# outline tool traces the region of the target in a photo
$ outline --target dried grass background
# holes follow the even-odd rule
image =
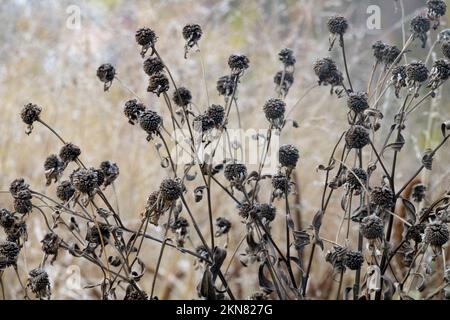
[[[97,166],[104,160],[112,160],[119,165],[121,173],[115,185],[122,218],[132,228],[137,228],[147,196],[155,190],[166,173],[161,169],[154,147],[146,141],[144,132],[131,127],[122,113],[123,103],[133,97],[117,81],[106,94],[95,74],[97,67],[106,61],[115,66],[121,80],[157,111],[168,115],[162,103],[153,95],[146,92],[147,81],[134,37],[135,30],[142,26],[150,26],[159,35],[158,50],[174,73],[176,82],[192,90],[195,104],[205,107],[206,99],[198,53],[185,60],[181,30],[186,23],[199,23],[205,32],[200,42],[206,65],[206,78],[212,103],[223,103],[215,88],[216,80],[227,72],[227,57],[233,53],[244,53],[250,58],[250,68],[243,78],[238,95],[244,127],[266,128],[262,105],[274,92],[273,76],[279,68],[277,53],[284,47],[291,47],[297,56],[296,79],[285,102],[291,107],[316,81],[311,66],[315,59],[328,56],[328,35],[325,23],[328,16],[338,12],[347,16],[351,24],[346,40],[351,74],[356,88],[364,89],[373,62],[370,46],[377,39],[401,46],[401,12],[395,9],[394,1],[348,1],[342,0],[262,1],[127,1],[123,0],[19,1],[6,0],[0,2],[0,44],[0,189],[5,190],[14,178],[24,176],[34,189],[54,195],[54,186],[46,188],[42,165],[48,154],[58,152],[60,145],[54,136],[38,125],[29,137],[18,115],[23,104],[33,102],[43,107],[42,117],[67,139],[81,147],[83,162]],[[306,227],[318,208],[323,174],[314,169],[327,161],[331,149],[346,126],[345,99],[338,100],[328,94],[329,88],[318,87],[312,90],[301,102],[291,115],[301,126],[284,131],[281,142],[294,144],[300,148],[301,160],[296,172],[300,189],[302,221]],[[435,146],[440,138],[439,123],[450,118],[449,94],[447,85],[434,102],[425,104],[410,120],[407,145],[401,152],[402,166],[397,175],[399,181],[406,181],[420,163],[420,155],[426,147]],[[156,295],[162,299],[195,299],[195,287],[200,278],[194,267],[193,258],[167,248],[156,288]],[[80,266],[82,287],[101,282],[101,274],[89,264],[62,252],[54,266],[48,266],[54,299],[93,299],[101,297],[99,288],[74,290],[69,286],[71,266]],[[34,214],[28,222],[29,239],[19,261],[19,269],[23,278],[41,260],[40,241],[45,233],[40,215]],[[212,193],[214,217],[225,216],[234,223],[229,239],[227,264],[244,231],[234,205],[216,191]],[[331,267],[323,260],[323,253],[318,252],[310,283],[311,296],[318,298],[332,297]],[[257,271],[242,273],[239,261],[235,259],[229,273],[230,284],[238,297],[244,298],[258,289]],[[434,194],[438,194],[450,186],[449,152],[446,148],[436,159],[433,173],[430,179]],[[159,245],[146,241],[142,256],[148,269],[140,283],[147,292],[151,286]],[[334,239],[342,213],[339,208],[339,196],[335,196],[335,212],[330,208],[321,231],[326,238]],[[366,29],[367,7],[370,3],[382,7],[382,30]],[[7,270],[4,277],[7,298],[21,298],[22,293],[12,270]],[[81,30],[72,30],[66,27],[68,5],[78,5],[81,10]],[[201,204],[194,204],[192,194],[187,195],[195,215],[207,233],[207,207]],[[426,2],[409,0],[405,2],[405,16],[415,13]],[[283,219],[279,217],[274,223],[275,238],[283,239]],[[390,103],[395,103],[392,91],[382,110],[387,115],[395,112]],[[0,194],[0,207],[11,208],[10,195]],[[414,55],[422,57],[429,51],[420,49],[416,42]],[[163,230],[151,226],[149,232],[157,235]],[[198,177],[191,185],[192,189],[201,182]],[[200,244],[192,231],[193,244]],[[114,200],[114,194],[108,189],[108,196]],[[441,24],[448,24],[448,14]],[[218,241],[223,246],[225,239],[221,237]],[[433,42],[436,34],[431,32]]]

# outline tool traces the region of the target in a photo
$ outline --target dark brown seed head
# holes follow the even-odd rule
[[[85,194],[92,195],[96,188],[98,188],[98,175],[94,170],[88,169],[79,168],[74,171],[70,176],[71,182],[77,191]]]
[[[176,200],[182,195],[183,189],[181,182],[179,180],[170,178],[165,178],[162,182],[159,189],[162,199],[166,201],[174,201]]]
[[[150,47],[154,46],[157,40],[157,36],[153,30],[149,28],[144,27],[137,30],[135,36],[136,42],[140,45],[144,47]]]
[[[348,185],[351,190],[358,190],[362,188],[361,182],[364,186],[366,184],[368,176],[367,177],[367,173],[364,169],[356,167],[350,171],[349,170],[346,179],[346,181]]]
[[[236,79],[235,76],[230,76],[226,75],[219,78],[217,82],[217,86],[216,87],[220,95],[222,95],[226,97],[231,96],[233,93],[234,88]]]
[[[369,105],[367,100],[368,98],[366,93],[362,92],[354,92],[350,93],[348,98],[347,101],[347,106],[352,110],[357,113],[358,113],[362,112],[368,108],[369,108]]]
[[[330,17],[327,23],[327,26],[330,33],[333,34],[343,35],[346,31],[348,27],[348,23],[346,18],[342,16],[336,15],[331,17]]]
[[[224,120],[225,115],[225,111],[223,107],[220,105],[218,105],[212,104],[208,109],[206,112],[206,115],[213,121],[214,125],[214,126],[218,127],[222,125]]]
[[[255,211],[255,207],[251,204],[247,202],[244,202],[238,206],[238,210],[239,216],[240,216],[245,219],[246,219],[250,216],[252,216],[254,211]]]
[[[185,26],[184,25],[182,32],[183,37],[187,42],[189,46],[192,46],[199,41],[203,33],[201,28],[200,25],[196,24],[189,24]]]
[[[106,64],[102,64],[97,70],[97,76],[101,82],[106,83],[112,82],[114,79],[116,73],[115,69],[111,64],[107,63]]]
[[[406,237],[407,240],[413,240],[417,243],[421,243],[422,241],[422,237],[425,231],[426,225],[422,223],[409,227],[407,230]]]
[[[77,146],[71,143],[66,143],[61,149],[59,153],[59,155],[61,159],[64,163],[68,163],[72,161],[75,161],[81,153],[81,149]]]
[[[43,109],[35,104],[29,103],[23,107],[23,108],[21,112],[21,117],[24,123],[28,125],[32,125],[35,121],[39,120],[39,116],[42,110]]]
[[[426,187],[427,186],[421,183],[420,183],[413,186],[412,197],[416,202],[422,202],[425,197]]]
[[[14,210],[18,213],[23,214],[27,214],[31,212],[32,210],[32,204],[31,200],[32,196],[30,191],[28,190],[22,190],[17,193],[13,203],[14,207]]]
[[[278,173],[272,177],[272,186],[274,189],[275,190],[282,191],[280,192],[285,193],[289,192],[290,186],[290,182],[287,176],[283,173]]]
[[[64,201],[68,201],[71,199],[75,192],[76,191],[74,187],[70,181],[62,181],[58,186],[56,192],[57,197],[61,200]]]
[[[284,117],[286,106],[285,102],[283,100],[275,98],[270,98],[265,104],[263,108],[266,118],[270,121],[280,119]]]
[[[220,218],[217,218],[215,223],[217,228],[216,235],[217,236],[219,236],[228,233],[230,230],[232,225],[230,221],[227,219],[222,217],[218,217]]]
[[[445,244],[446,244],[449,239],[449,233],[448,226],[444,223],[440,221],[433,221],[426,226],[424,238],[425,242],[433,246],[437,247],[441,247]]]
[[[162,124],[162,118],[155,112],[151,110],[147,109],[140,115],[139,122],[142,129],[150,136],[151,136],[159,132],[160,129]]]
[[[445,1],[441,0],[428,0],[426,4],[427,4],[427,17],[433,20],[438,19],[446,14],[447,5],[446,5]]]
[[[200,114],[193,119],[193,129],[199,132],[206,132],[214,127],[214,121],[211,117],[206,114]]]
[[[0,226],[5,229],[9,229],[10,228],[15,224],[16,220],[16,218],[13,213],[12,213],[8,210],[4,208],[1,208],[0,211]]]
[[[29,189],[29,185],[27,184],[23,178],[18,178],[14,180],[13,180],[10,185],[9,190],[12,196],[16,198],[19,192],[24,190],[28,190]]]
[[[231,182],[238,181],[242,181],[246,178],[247,174],[247,169],[245,165],[244,164],[236,163],[230,163],[225,166],[224,173],[226,179]]]
[[[331,84],[329,85],[336,86],[341,85],[343,81],[343,77],[342,73],[338,70],[336,65],[334,61],[330,58],[324,58],[316,61],[313,65],[313,69],[316,75],[319,79],[319,85],[326,85]]]
[[[138,122],[139,116],[145,111],[146,107],[143,103],[138,102],[136,99],[131,99],[133,100],[130,100],[125,103],[124,112],[125,115],[128,119],[130,124],[134,125],[134,124]]]
[[[44,164],[44,168],[46,171],[49,170],[59,170],[59,168],[63,165],[61,161],[59,159],[57,155],[53,154],[49,156],[48,156],[45,161]]]
[[[144,291],[140,290],[139,292],[133,285],[129,284],[126,289],[126,293],[124,299],[125,300],[133,301],[134,300],[138,301],[141,300],[147,300],[149,299],[148,294]]]
[[[100,169],[103,174],[104,178],[104,182],[103,183],[105,187],[106,187],[114,182],[117,178],[120,172],[117,164],[110,161],[103,161],[100,165]]]
[[[36,268],[29,272],[29,277],[27,283],[27,287],[29,287],[31,291],[35,294],[37,298],[41,299],[42,298],[50,298],[51,294],[51,287],[49,277],[47,273],[44,269],[40,268]]]
[[[172,98],[176,105],[183,107],[186,106],[191,103],[192,97],[191,93],[187,88],[183,87],[180,87],[173,93],[173,97]]]
[[[345,262],[345,266],[352,270],[359,270],[364,262],[364,257],[362,253],[358,251],[347,251],[346,253]]]
[[[428,74],[429,74],[427,67],[423,63],[419,62],[413,62],[407,65],[406,66],[406,73],[408,81],[419,83],[425,82],[428,78]]]
[[[228,64],[231,69],[234,73],[240,73],[246,70],[249,66],[249,59],[244,55],[234,55],[234,54],[229,57]]]
[[[371,191],[370,196],[370,200],[373,204],[385,209],[389,209],[394,206],[394,196],[390,188],[384,187],[376,187]]]
[[[280,51],[278,55],[279,56],[279,60],[282,62],[285,67],[289,67],[294,66],[296,62],[296,58],[295,57],[292,49],[286,48]]]
[[[90,243],[96,245],[101,245],[101,244],[105,245],[109,243],[109,238],[111,233],[110,229],[108,225],[102,223],[98,223],[90,227],[87,232],[86,236],[86,240]]]
[[[270,222],[274,220],[276,216],[276,207],[275,207],[271,204],[265,203],[261,203],[263,204],[257,204],[255,207],[256,213],[260,220],[261,219],[263,223]]]
[[[358,125],[354,125],[347,131],[345,135],[345,139],[347,146],[348,147],[352,149],[360,149],[370,143],[370,137],[369,132],[365,127]]]
[[[383,61],[385,54],[385,50],[387,46],[388,45],[382,42],[383,41],[377,40],[372,46],[373,52],[374,58],[375,56],[376,61],[381,62]]]
[[[381,218],[375,215],[371,215],[366,217],[361,221],[360,228],[361,232],[364,237],[370,240],[378,239],[382,238],[384,233],[384,229],[383,222]]]
[[[15,266],[17,262],[18,256],[20,251],[20,247],[14,242],[6,241],[0,241],[0,270],[1,270],[9,266]]]
[[[42,245],[42,251],[48,255],[57,255],[62,239],[56,234],[52,232],[51,233],[47,233],[41,241]]]
[[[165,74],[163,73],[159,73],[152,75],[149,80],[149,84],[147,88],[147,91],[155,94],[158,96],[162,93],[167,92],[169,89],[169,81]]]
[[[299,157],[299,150],[294,146],[290,144],[286,144],[279,147],[279,162],[281,166],[289,168],[294,168],[296,165],[298,161]]]
[[[155,74],[159,73],[163,71],[165,66],[164,65],[162,61],[157,57],[150,57],[144,61],[143,66],[144,71],[147,75],[151,76]]]
[[[401,54],[401,50],[396,46],[393,46],[387,45],[385,49],[384,50],[384,56],[383,60],[386,65],[388,66],[392,64],[396,61],[398,62],[399,60],[398,56]]]
[[[412,19],[410,25],[410,29],[412,33],[414,38],[417,38],[421,40],[422,44],[422,48],[425,48],[426,43],[427,39],[427,32],[430,30],[431,26],[431,22],[429,18],[418,15]]]

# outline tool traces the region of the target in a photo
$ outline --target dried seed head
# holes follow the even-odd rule
[[[226,179],[231,182],[240,182],[244,180],[246,178],[247,174],[247,169],[245,165],[244,164],[236,163],[230,163],[225,166],[224,173]]]
[[[169,81],[165,74],[163,73],[158,73],[153,75],[152,75],[149,80],[149,84],[147,90],[149,92],[151,92],[155,94],[159,97],[161,93],[167,92],[169,89]]]
[[[151,110],[147,109],[141,115],[139,119],[139,122],[142,129],[148,134],[148,138],[147,139],[151,138],[153,135],[158,133],[162,124],[162,118],[155,112]]]
[[[246,70],[249,66],[249,59],[244,55],[234,55],[234,54],[230,56],[228,60],[228,64],[234,74],[239,74]]]
[[[346,132],[345,136],[345,140],[348,147],[352,149],[360,149],[367,145],[370,141],[370,137],[369,132],[365,127],[359,125],[355,125],[350,127],[350,129]]]
[[[143,65],[143,69],[146,74],[150,76],[159,73],[163,71],[165,66],[163,62],[157,57],[150,57],[144,61]]]
[[[206,114],[200,114],[193,119],[193,124],[194,130],[198,131],[199,132],[205,132],[213,128],[214,126],[214,121],[211,117]]]
[[[426,4],[427,4],[427,17],[432,20],[436,21],[437,19],[438,23],[434,25],[434,29],[436,29],[439,24],[439,18],[445,15],[447,7],[445,1],[441,0],[428,0]]]
[[[103,172],[99,169],[92,167],[88,168],[97,175],[97,184],[99,187],[103,184],[105,180],[105,176]]]
[[[280,99],[274,98],[270,98],[265,104],[263,108],[266,117],[269,121],[273,121],[278,119],[282,119],[284,116],[286,105],[284,101]]]
[[[444,59],[439,59],[434,62],[430,73],[429,84],[429,85],[433,90],[435,89],[450,77],[450,64]]]
[[[419,15],[419,16],[414,17],[411,21],[410,25],[410,29],[412,33],[414,38],[418,38],[421,40],[422,44],[422,48],[425,48],[426,43],[427,39],[427,33],[430,29],[431,25],[431,22],[429,18],[425,17]]]
[[[365,217],[361,222],[360,228],[362,235],[366,238],[370,240],[379,239],[383,237],[384,231],[384,227],[383,222],[381,218],[375,215],[372,215]]]
[[[26,183],[25,182],[23,178],[18,178],[14,180],[13,181],[10,185],[9,190],[11,194],[14,198],[16,198],[19,192],[24,190],[28,190],[29,189],[29,185]]]
[[[385,49],[383,50],[384,52],[384,56],[383,60],[386,65],[386,66],[390,66],[392,64],[396,61],[398,62],[399,60],[398,56],[401,54],[401,50],[396,46],[394,46],[386,45]]]
[[[314,63],[313,68],[314,72],[319,79],[319,85],[326,85],[331,84],[329,85],[336,86],[341,85],[343,81],[343,77],[342,73],[338,70],[336,65],[334,61],[330,58],[325,58],[318,60]]]
[[[57,255],[62,239],[56,234],[52,232],[51,233],[47,233],[41,241],[42,245],[42,249],[45,254],[50,255]]]
[[[192,48],[201,38],[203,32],[199,24],[189,24],[185,26],[184,25],[182,32],[183,37],[186,41],[186,47],[188,48]]]
[[[49,170],[58,170],[62,165],[62,164],[57,155],[53,154],[49,156],[48,156],[45,161],[44,164],[44,168],[46,171]]]
[[[40,268],[35,268],[29,272],[29,277],[27,281],[27,285],[36,296],[36,297],[40,299],[45,298],[50,298],[51,294],[51,287],[49,277],[47,273],[44,269]]]
[[[342,16],[336,15],[331,17],[330,17],[327,23],[327,26],[330,33],[333,34],[343,35],[346,31],[348,27],[348,23],[346,18]]]
[[[202,257],[204,258],[202,259],[208,259],[209,257],[209,253],[208,249],[205,245],[201,244],[196,249],[196,253]]]
[[[282,62],[285,67],[290,67],[295,65],[296,61],[296,59],[293,53],[293,50],[288,48],[285,48],[281,50],[278,55],[279,56],[279,60]]]
[[[43,109],[35,104],[29,103],[23,107],[23,108],[21,112],[21,117],[24,123],[30,126],[34,123],[34,122],[39,120],[39,116],[42,110]]]
[[[12,213],[8,210],[4,208],[1,208],[0,211],[0,226],[4,228],[4,229],[8,229],[12,227],[15,223],[16,222],[16,218],[13,213]]]
[[[64,163],[68,163],[72,161],[75,161],[81,153],[81,149],[77,146],[71,143],[66,143],[61,149],[59,153],[59,155],[61,159]]]
[[[160,186],[160,193],[163,200],[168,201],[174,201],[178,199],[182,194],[183,190],[183,187],[180,181],[176,179],[166,178],[162,181],[162,182]]]
[[[0,244],[0,270],[1,270],[9,266],[15,266],[17,262],[18,256],[20,251],[20,247],[15,242],[5,241],[1,241]]]
[[[215,223],[217,228],[216,234],[214,235],[219,236],[226,234],[230,231],[232,225],[230,221],[227,219],[222,217],[218,217],[220,218],[217,218]]]
[[[284,167],[290,168],[294,168],[296,165],[298,161],[299,157],[299,150],[294,146],[290,144],[286,144],[279,147],[279,154],[278,156],[280,165]]]
[[[351,190],[358,190],[362,188],[361,182],[364,186],[366,184],[368,176],[366,171],[365,170],[361,168],[355,167],[350,172],[349,170],[346,178],[346,182]]]
[[[395,89],[395,94],[398,99],[401,88],[408,86],[407,85],[406,66],[401,65],[399,66],[395,66],[392,70],[392,77],[391,79],[394,85]]]
[[[449,231],[447,226],[445,223],[436,220],[428,224],[425,230],[425,234],[424,238],[425,242],[435,247],[442,247],[449,239]]]
[[[412,226],[407,229],[406,238],[408,240],[413,240],[417,243],[421,243],[422,241],[422,237],[425,231],[426,225],[421,223],[422,224],[414,225]]]
[[[98,176],[96,171],[89,169],[78,168],[70,175],[71,182],[77,191],[85,194],[92,195],[98,187]]]
[[[56,194],[59,199],[65,202],[70,200],[76,191],[74,187],[70,181],[62,181],[58,186],[56,190]]]
[[[389,209],[394,206],[394,195],[390,189],[386,187],[376,187],[371,191],[370,196],[370,200],[373,204],[385,209]]]
[[[417,83],[422,83],[428,79],[428,70],[424,63],[418,62],[413,62],[407,65],[406,64],[406,68],[407,82],[413,84]]]
[[[126,289],[126,293],[124,299],[125,300],[130,300],[130,301],[134,300],[138,301],[139,300],[147,300],[149,299],[148,294],[144,291],[140,290],[139,292],[133,285],[129,284]]]
[[[247,219],[249,216],[253,216],[253,212],[255,211],[255,207],[251,204],[247,202],[244,202],[238,206],[238,213],[242,218]]]
[[[105,187],[106,187],[114,182],[117,178],[120,172],[117,164],[110,161],[103,161],[100,165],[100,169],[104,176],[104,181],[103,183]]]
[[[282,91],[285,96],[294,82],[294,77],[293,72],[278,71],[274,77],[274,82],[278,88]]]
[[[443,54],[446,58],[450,59],[450,40],[446,40],[448,41],[444,41],[441,45],[441,49]]]
[[[419,183],[419,184],[414,185],[412,193],[412,198],[417,202],[421,202],[425,198],[426,186],[423,184]]]
[[[225,115],[225,111],[223,107],[221,105],[217,105],[213,104],[207,109],[206,114],[213,122],[215,127],[220,127],[223,123]]]
[[[170,226],[172,232],[176,234],[177,244],[178,246],[183,247],[184,245],[185,239],[188,234],[189,227],[189,223],[184,217],[178,216],[175,220]]]
[[[32,196],[30,191],[27,189],[18,192],[15,197],[13,205],[14,205],[14,210],[18,213],[23,214],[27,214],[31,212],[32,210],[32,204],[31,200]]]
[[[369,108],[369,105],[367,100],[368,98],[366,93],[362,92],[354,92],[350,93],[348,98],[347,101],[347,106],[352,110],[357,113],[358,113],[362,112],[368,108]]]
[[[236,78],[235,76],[230,76],[226,75],[219,78],[217,82],[217,86],[216,87],[220,95],[227,97],[231,96],[233,94]]]
[[[255,208],[256,212],[256,213],[259,218],[264,223],[270,222],[274,220],[276,216],[276,207],[275,207],[271,204],[265,203],[261,203],[263,204],[256,204]]]
[[[358,251],[347,251],[346,253],[345,262],[345,266],[352,270],[359,270],[364,262],[364,257],[362,253]]]
[[[86,239],[88,242],[97,246],[102,244],[106,246],[109,242],[109,238],[111,233],[109,226],[105,224],[99,223],[94,225],[89,228],[86,235]]]
[[[137,43],[141,46],[142,46],[141,52],[141,56],[144,57],[149,48],[153,48],[155,45],[157,41],[157,37],[155,33],[152,29],[144,27],[139,29],[138,29],[135,34],[135,38]]]
[[[385,50],[388,45],[379,40],[372,45],[373,52],[374,58],[375,56],[376,61],[381,62],[384,60],[385,52]]]
[[[151,217],[156,212],[158,216],[159,216],[160,206],[158,202],[160,198],[159,195],[159,191],[154,191],[148,196],[147,201],[145,206],[145,210],[143,213],[143,218],[145,219]],[[157,225],[159,218],[159,217],[155,217],[155,219],[151,222],[156,225]]]
[[[330,263],[333,267],[333,271],[337,273],[339,273],[345,271],[345,266],[347,249],[343,247],[338,246],[334,246],[331,250],[327,252],[326,257],[326,261]]]
[[[146,108],[144,104],[143,103],[139,103],[136,99],[131,99],[133,100],[130,100],[125,103],[124,112],[125,116],[129,119],[129,123],[133,125],[137,123],[140,115],[144,112]]]
[[[183,87],[178,87],[173,94],[173,98],[172,98],[176,105],[183,107],[186,106],[191,103],[192,97],[191,93],[187,88]]]
[[[104,91],[108,91],[111,86],[113,80],[114,80],[116,73],[115,69],[111,64],[107,63],[108,64],[102,64],[97,70],[97,77],[98,77],[100,81],[104,83]]]

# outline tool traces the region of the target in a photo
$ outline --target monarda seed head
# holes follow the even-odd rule
[[[373,53],[374,56],[377,62],[382,62],[384,58],[385,52],[385,50],[387,46],[388,45],[382,42],[383,41],[378,40],[372,45]]]
[[[421,40],[422,44],[422,48],[425,48],[426,43],[427,39],[427,33],[430,29],[431,25],[431,21],[427,18],[419,15],[419,16],[414,17],[411,21],[410,25],[410,29],[412,33],[414,38],[418,38]]]
[[[364,257],[362,253],[358,251],[347,251],[346,253],[345,262],[345,266],[352,270],[359,270],[364,262]]]
[[[98,77],[100,81],[104,83],[104,91],[108,91],[111,86],[113,80],[114,80],[116,73],[115,69],[111,64],[107,63],[108,64],[102,64],[97,70],[97,77]]]
[[[345,140],[348,148],[353,149],[360,149],[370,143],[370,138],[369,131],[364,127],[359,125],[355,125],[350,127],[350,129],[346,132],[345,136]]]
[[[29,272],[29,277],[27,283],[27,287],[29,287],[31,291],[35,294],[37,298],[41,299],[46,298],[50,298],[51,294],[51,287],[49,277],[47,273],[44,269],[40,268],[36,268]]]
[[[445,1],[441,0],[428,0],[427,3],[427,17],[435,22],[433,26],[434,30],[435,29],[439,26],[439,18],[445,15],[447,7]]]
[[[313,65],[313,69],[316,75],[319,79],[319,85],[326,85],[331,84],[329,85],[336,86],[341,85],[343,81],[343,77],[342,73],[338,70],[336,65],[334,61],[330,58],[324,58],[316,61]]]
[[[56,190],[56,194],[59,199],[65,202],[70,200],[76,191],[75,188],[70,181],[62,181],[58,186]]]
[[[14,209],[16,212],[24,215],[30,213],[32,210],[32,204],[31,200],[32,196],[30,191],[28,189],[26,190],[22,190],[17,193],[13,203],[14,207]]]
[[[270,222],[274,220],[276,215],[276,208],[271,204],[264,203],[260,204],[257,204],[255,207],[257,215],[262,221],[264,223],[266,222]]]
[[[342,16],[336,15],[329,18],[327,24],[328,29],[331,34],[334,34],[343,35],[346,31],[348,27],[348,23],[346,18]]]
[[[234,54],[230,56],[228,60],[228,64],[234,74],[239,74],[246,70],[249,66],[249,59],[244,55],[236,55]]]
[[[379,239],[383,237],[384,231],[384,227],[383,222],[381,218],[375,215],[371,215],[366,217],[361,221],[360,229],[362,234],[365,238],[370,240]]]
[[[124,299],[125,300],[133,301],[134,300],[138,301],[141,300],[147,300],[149,299],[148,294],[144,291],[140,290],[139,292],[132,284],[128,285],[126,289],[126,293]]]
[[[91,169],[87,169],[79,168],[74,171],[70,176],[71,182],[75,188],[75,189],[84,194],[92,195],[98,187],[98,177],[97,172]]]
[[[368,176],[367,177],[367,173],[364,169],[356,167],[349,171],[348,171],[346,179],[346,182],[351,190],[360,190],[362,187],[361,182],[364,186],[366,184]]]
[[[450,64],[444,59],[439,59],[434,62],[430,73],[429,81],[429,85],[432,89],[436,89],[439,85],[446,81],[450,76]]]
[[[119,168],[117,164],[110,161],[103,161],[100,165],[100,169],[104,176],[104,181],[103,183],[105,187],[106,187],[111,184],[116,180],[120,173]]]
[[[369,108],[369,105],[367,100],[368,98],[366,93],[362,92],[353,92],[349,94],[347,101],[347,106],[353,111],[357,113],[360,113]]]
[[[53,154],[49,156],[48,156],[45,161],[44,164],[44,168],[46,171],[49,170],[57,170],[62,164],[57,155]]]
[[[186,47],[185,45],[186,52],[186,54],[188,49],[193,47],[201,38],[203,32],[199,24],[188,24],[188,25],[184,26],[182,32],[183,37],[186,41]]]
[[[173,97],[172,98],[176,105],[183,107],[184,107],[191,103],[192,97],[191,93],[187,88],[183,87],[180,87],[173,93]]]
[[[395,205],[394,200],[394,195],[390,189],[386,187],[376,187],[371,191],[370,195],[370,199],[371,203],[384,209],[389,209]]]
[[[255,211],[255,207],[251,204],[248,202],[242,202],[238,207],[238,213],[242,218],[246,219],[250,216],[252,216],[254,211]]]
[[[176,179],[169,178],[165,178],[162,182],[160,186],[160,194],[163,200],[170,202],[176,200],[182,195],[183,189],[181,182]]]
[[[162,118],[155,112],[151,110],[147,109],[141,115],[139,119],[139,122],[141,127],[148,135],[147,140],[151,139],[153,135],[158,133],[160,128],[162,124]]]
[[[20,251],[20,247],[14,242],[6,241],[0,241],[0,270],[10,266],[14,266],[16,265],[18,256]]]
[[[427,67],[421,62],[413,62],[407,65],[406,64],[406,68],[407,82],[412,84],[417,83],[421,83],[425,82],[428,78],[428,74],[429,74]]]
[[[290,144],[286,144],[281,146],[280,145],[278,157],[280,165],[284,167],[290,168],[294,168],[296,165],[298,161],[299,157],[299,150],[294,146]]]
[[[347,250],[346,248],[335,245],[330,251],[328,251],[325,258],[327,262],[329,262],[333,267],[333,271],[336,273],[340,273],[344,271],[345,271],[345,263]]]
[[[86,236],[86,240],[90,243],[95,245],[99,245],[103,243],[105,245],[109,243],[109,239],[111,232],[109,226],[105,224],[99,223],[90,227],[87,232]]]
[[[28,190],[29,189],[29,185],[26,183],[25,182],[23,178],[18,178],[14,180],[13,180],[10,185],[9,190],[11,194],[14,198],[16,198],[19,192],[24,190]]]
[[[51,233],[47,233],[41,241],[42,245],[42,249],[45,254],[50,255],[57,255],[62,239],[56,234],[52,232]]]
[[[225,166],[224,173],[226,179],[231,182],[235,182],[242,181],[246,178],[247,174],[247,169],[245,165],[244,164],[236,163],[230,163]]]
[[[408,228],[407,227],[406,239],[409,240],[413,240],[417,243],[421,243],[422,241],[422,237],[425,231],[426,226],[422,223],[416,225],[414,225]]]
[[[125,103],[124,112],[125,116],[129,119],[129,123],[133,125],[137,123],[140,115],[144,112],[146,108],[144,104],[137,101],[136,99],[131,99],[133,100],[130,100]]]
[[[149,80],[149,84],[147,88],[147,91],[155,94],[159,97],[161,93],[167,92],[169,89],[169,81],[165,74],[163,73],[159,73],[152,75]]]
[[[446,224],[440,221],[434,221],[430,223],[429,223],[425,229],[425,234],[424,238],[425,242],[435,247],[442,247],[449,239],[449,232],[448,228]]]
[[[217,105],[213,104],[207,109],[206,114],[213,122],[215,127],[220,127],[223,123],[225,115],[225,111],[223,107],[221,105]]]
[[[79,157],[81,153],[81,149],[77,146],[71,143],[66,143],[61,149],[59,153],[59,155],[62,161],[67,164],[68,163],[72,161],[74,161]]]
[[[234,76],[230,76],[226,75],[219,78],[217,82],[217,86],[216,87],[220,95],[227,97],[231,96],[233,93],[234,88],[236,79]]]
[[[278,173],[272,177],[272,187],[276,190],[283,192],[281,193],[285,193],[289,192],[290,186],[290,182],[288,178],[285,174],[281,173]]]
[[[105,176],[102,170],[92,167],[88,168],[97,175],[97,184],[99,187],[103,184],[105,180]]]
[[[284,116],[286,105],[284,101],[280,99],[274,98],[270,98],[265,104],[263,108],[266,117],[269,121],[273,121],[278,119],[282,119]]]
[[[450,41],[444,41],[441,45],[441,49],[443,54],[446,58],[450,59]]]
[[[289,48],[285,48],[280,51],[278,55],[279,59],[283,64],[286,67],[290,67],[295,65],[296,61],[296,59],[294,55],[293,50]]]
[[[157,57],[151,57],[147,59],[146,59],[143,64],[143,69],[146,74],[150,76],[159,73],[163,71],[165,66],[161,60]]]
[[[383,60],[386,65],[386,66],[390,66],[392,64],[397,61],[398,63],[399,59],[398,57],[401,53],[401,50],[396,46],[394,46],[386,45],[385,49],[383,51],[384,53]]]
[[[141,46],[142,46],[141,55],[143,57],[144,57],[149,48],[153,48],[155,45],[157,41],[157,37],[155,33],[152,29],[144,27],[139,29],[138,29],[135,34],[135,38],[137,43]]]
[[[393,82],[395,89],[395,94],[398,99],[401,88],[408,86],[407,85],[407,83],[406,66],[400,65],[399,66],[395,66],[392,70],[392,76],[391,81]]]
[[[35,104],[29,103],[22,108],[21,115],[21,117],[24,123],[30,126],[36,121],[39,120],[39,116],[42,110],[43,109]]]
[[[0,226],[5,229],[8,229],[12,227],[15,223],[16,219],[13,213],[12,213],[8,210],[4,208],[0,209]]]
[[[219,236],[226,234],[230,231],[232,225],[230,221],[227,219],[222,217],[218,217],[220,218],[217,218],[215,224],[217,228],[216,234],[214,235]]]

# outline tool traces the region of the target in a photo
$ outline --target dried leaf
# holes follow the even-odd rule
[[[262,291],[263,291],[267,294],[269,294],[274,291],[274,286],[272,282],[268,279],[266,277],[264,273],[264,268],[267,264],[267,262],[265,262],[261,264],[259,268],[258,275],[259,285]]]
[[[315,215],[313,219],[312,225],[315,235],[315,243],[320,246],[323,251],[324,246],[322,241],[319,235],[320,228],[322,223],[323,213],[322,209],[321,211],[320,209]]]
[[[203,275],[202,279],[198,287],[198,292],[199,296],[207,299],[208,300],[216,300],[216,293],[213,282],[212,275],[211,271],[207,268],[206,268]]]
[[[446,121],[441,124],[441,131],[443,135],[444,139],[447,135],[447,130],[450,130],[450,121]]]
[[[401,198],[403,205],[406,211],[407,217],[409,218],[406,220],[412,224],[415,224],[416,220],[416,210],[414,204],[410,201],[406,199],[402,198]]]
[[[195,202],[200,202],[202,200],[203,196],[204,188],[205,190],[206,186],[199,186],[194,189]]]

